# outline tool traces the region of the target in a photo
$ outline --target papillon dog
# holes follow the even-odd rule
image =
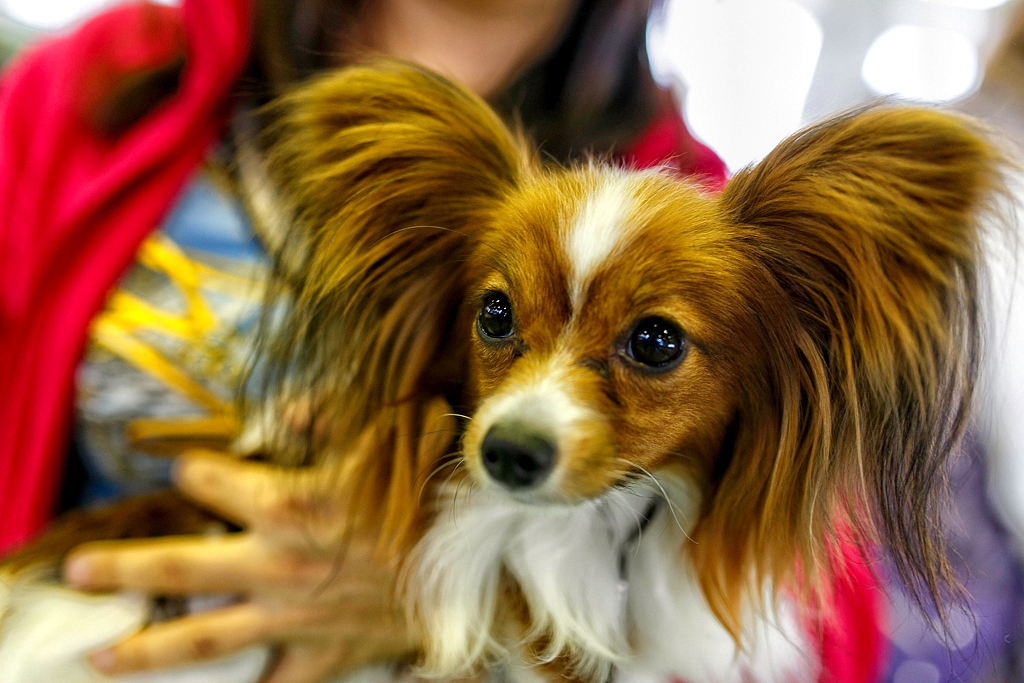
[[[263,110],[259,140],[241,149],[238,186],[278,265],[261,353],[264,391],[315,397],[317,424],[302,446],[343,460],[351,519],[379,532],[381,552],[402,559],[405,576],[396,594],[423,635],[423,651],[411,675],[455,679],[479,677],[528,683],[545,680],[730,682],[871,681],[877,673],[879,579],[873,562],[883,551],[917,602],[942,604],[957,585],[944,555],[941,513],[947,465],[968,420],[978,361],[982,227],[1003,198],[1003,156],[974,121],[928,109],[877,104],[801,130],[716,192],[667,168],[636,170],[597,158],[564,167],[544,162],[482,100],[444,79],[416,67],[386,62],[344,69],[304,84]],[[827,642],[836,632],[852,650],[837,656]],[[343,444],[373,442],[355,462]]]
[[[263,206],[264,231],[288,226],[279,254],[292,303],[275,340],[282,381],[306,376],[341,444],[371,430],[382,445],[357,471],[366,489],[352,502],[360,517],[378,520],[383,544],[406,559],[408,609],[426,636],[420,673],[447,678],[500,669],[506,676],[703,682],[840,679],[821,655],[827,629],[857,630],[836,612],[838,590],[867,615],[877,592],[873,548],[881,548],[917,602],[943,602],[956,585],[944,555],[941,516],[945,469],[968,419],[979,354],[979,271],[983,227],[1003,196],[1003,157],[975,122],[935,110],[878,105],[833,118],[795,134],[716,193],[667,169],[634,170],[596,159],[566,167],[545,164],[479,99],[444,79],[407,65],[375,65],[333,73],[287,95],[265,112],[262,167],[249,185],[252,206]],[[441,396],[460,420],[451,455],[425,454],[411,435],[434,433],[428,416]]]

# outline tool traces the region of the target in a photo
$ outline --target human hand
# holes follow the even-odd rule
[[[265,681],[269,683],[318,683],[338,673],[375,661],[394,659],[416,652],[418,640],[392,598],[399,568],[382,562],[374,553],[376,539],[358,530],[346,536],[342,507],[317,471],[287,469],[235,459],[209,452],[194,452],[181,457],[175,471],[176,486],[186,495],[245,530],[231,534],[88,543],[71,552],[64,568],[65,579],[75,587],[92,590],[138,590],[156,594],[182,595],[220,593],[242,594],[242,602],[217,610],[156,624],[93,656],[90,661],[103,673],[113,674],[167,667],[223,656],[257,644],[276,643],[279,655]]]

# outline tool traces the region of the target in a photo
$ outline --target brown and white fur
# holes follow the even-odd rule
[[[279,234],[277,295],[290,303],[269,316],[263,356],[274,360],[264,390],[315,397],[318,425],[307,446],[328,456],[361,438],[378,444],[357,462],[343,455],[352,520],[380,530],[381,552],[404,558],[404,600],[425,635],[420,675],[461,678],[486,672],[524,682],[567,677],[584,680],[812,681],[820,667],[804,616],[825,604],[832,578],[846,571],[834,548],[850,541],[884,548],[918,602],[938,601],[954,584],[944,557],[940,517],[945,467],[966,423],[978,357],[980,224],[1001,194],[1001,156],[973,122],[929,109],[877,106],[841,116],[793,135],[761,162],[738,173],[718,195],[665,169],[634,171],[596,160],[566,168],[541,164],[481,100],[448,82],[411,66],[382,64],[339,71],[302,86],[265,110],[257,164],[243,164],[241,185],[264,233]],[[443,398],[462,421],[447,448],[420,448],[421,437],[439,430],[436,407]]]
[[[943,554],[940,512],[945,464],[964,428],[978,360],[979,224],[1001,193],[1001,156],[973,122],[931,110],[879,106],[837,117],[793,136],[714,195],[666,170],[633,171],[597,161],[564,168],[540,164],[481,101],[445,81],[409,67],[377,66],[332,74],[285,97],[267,112],[264,180],[295,238],[281,252],[293,312],[275,341],[278,357],[298,359],[281,377],[308,376],[340,444],[370,429],[385,447],[361,470],[370,487],[352,506],[384,526],[384,546],[409,558],[408,602],[427,635],[422,671],[436,676],[463,675],[504,660],[596,681],[615,671],[681,676],[688,681],[814,679],[813,654],[795,621],[844,570],[832,551],[843,539],[884,546],[916,600],[937,600],[953,583]],[[456,456],[445,460],[390,446],[429,429],[422,407],[443,395],[463,416]],[[682,350],[661,367],[637,359],[635,347],[654,324]],[[500,336],[488,335],[481,326],[497,310]],[[654,511],[654,522],[634,541],[639,518]],[[427,478],[427,508],[417,505]]]

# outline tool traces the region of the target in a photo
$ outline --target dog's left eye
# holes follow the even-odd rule
[[[642,320],[636,325],[629,339],[627,350],[628,355],[636,361],[651,368],[660,369],[666,368],[682,357],[684,351],[685,339],[683,331],[675,324],[663,318],[657,317],[650,317]]]
[[[505,295],[495,292],[484,296],[481,309],[477,319],[478,328],[482,336],[494,339],[500,339],[510,337],[514,329],[514,323],[511,304]]]

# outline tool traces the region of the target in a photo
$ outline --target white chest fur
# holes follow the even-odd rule
[[[419,563],[410,579],[411,601],[433,643],[435,657],[427,663],[427,673],[453,675],[485,660],[502,661],[503,677],[526,683],[538,681],[529,665],[549,661],[565,650],[579,662],[578,671],[594,679],[625,683],[665,683],[673,677],[690,683],[797,682],[817,679],[818,659],[788,605],[781,605],[770,615],[750,615],[744,647],[740,651],[710,610],[683,556],[688,539],[684,530],[699,500],[683,482],[665,485],[673,504],[661,503],[649,526],[637,533],[654,496],[645,490],[614,490],[600,500],[564,507],[522,505],[497,492],[480,491],[449,498],[421,545]],[[503,575],[516,581],[529,607],[532,628],[524,640],[543,634],[550,645],[545,651],[526,653],[513,642],[503,642],[494,623]]]

